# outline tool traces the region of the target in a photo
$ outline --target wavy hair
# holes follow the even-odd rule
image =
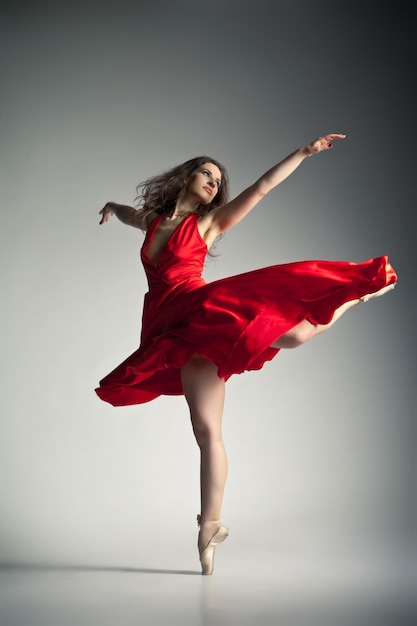
[[[197,214],[204,215],[213,209],[226,203],[229,198],[229,183],[227,171],[218,161],[207,156],[200,156],[189,160],[162,173],[147,179],[136,187],[137,196],[134,203],[141,220],[141,226],[144,231],[147,227],[147,219],[149,215],[155,212],[159,214],[173,210],[180,193],[191,174],[205,163],[211,163],[219,168],[221,175],[221,184],[217,193],[209,204],[200,204],[196,210]]]

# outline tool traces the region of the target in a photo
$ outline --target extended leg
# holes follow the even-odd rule
[[[328,324],[322,325],[317,325],[311,324],[308,320],[304,320],[274,342],[271,347],[278,348],[294,348],[301,345],[315,336],[329,329],[346,311],[360,302],[366,302],[371,299],[382,295],[394,288],[395,284],[390,284],[376,292],[351,301],[346,302],[336,310],[332,319]]]
[[[306,320],[304,320],[289,331],[272,344],[272,347],[288,349],[298,347],[318,334],[319,334],[332,327],[335,322],[350,308],[361,301],[358,299],[345,303],[335,311],[333,318],[327,325],[315,325]]]
[[[194,356],[187,365],[183,367],[181,372],[183,389],[190,411],[193,429],[201,454],[200,476],[201,494],[201,516],[202,522],[220,521],[221,508],[227,473],[227,459],[221,430],[224,401],[224,380],[218,377],[216,366],[198,356]],[[202,523],[200,527],[199,544],[200,552],[206,546],[219,526],[214,527],[208,523]]]

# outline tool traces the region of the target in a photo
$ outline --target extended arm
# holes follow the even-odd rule
[[[325,150],[329,149],[333,146],[332,141],[335,139],[341,139],[345,138],[345,134],[329,134],[319,138],[312,142],[301,147],[287,157],[264,174],[252,185],[245,190],[229,203],[221,207],[216,208],[209,214],[211,217],[211,227],[221,233],[235,225],[270,191],[286,179],[291,173],[297,169],[304,159]]]
[[[103,224],[108,221],[109,217],[113,214],[123,223],[137,228],[141,228],[141,221],[139,218],[137,210],[132,207],[115,203],[116,202],[108,202],[99,212],[102,216],[99,223]]]

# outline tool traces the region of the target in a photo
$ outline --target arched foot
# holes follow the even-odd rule
[[[360,302],[367,302],[373,298],[381,296],[395,288],[395,282],[384,287],[378,291],[377,292],[365,295],[360,298]]]

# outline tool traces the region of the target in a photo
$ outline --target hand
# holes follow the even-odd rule
[[[114,214],[112,207],[114,203],[110,202],[108,202],[99,212],[102,216],[102,217],[99,223],[100,225],[103,224],[109,220],[110,216]]]
[[[329,134],[318,138],[314,141],[306,145],[301,149],[304,155],[308,157],[318,153],[333,148],[333,139],[344,139],[346,136],[346,134]]]

